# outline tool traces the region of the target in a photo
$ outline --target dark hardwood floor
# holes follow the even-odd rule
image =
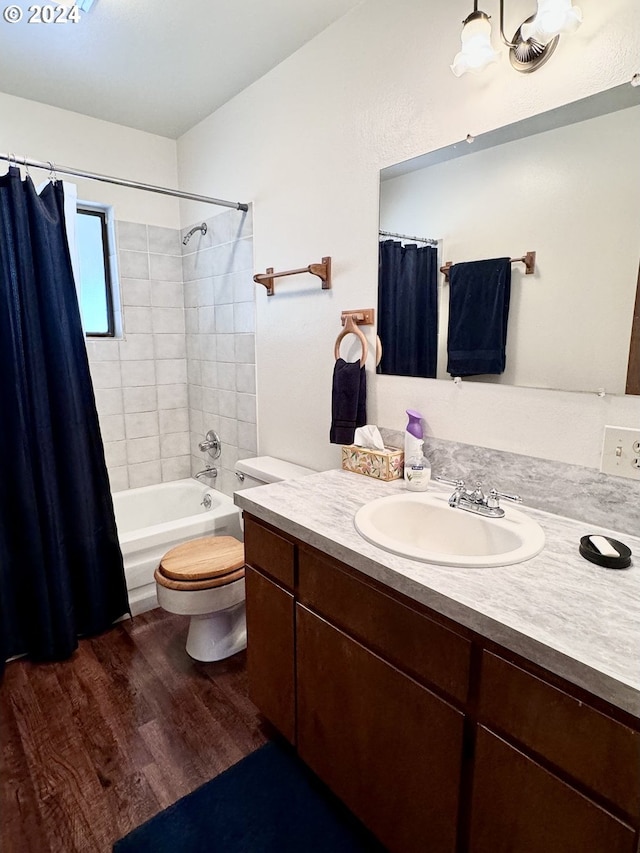
[[[184,649],[189,620],[157,609],[124,622],[97,638],[83,640],[71,660],[53,664],[36,664],[21,660],[8,664],[0,689],[0,846],[1,853],[65,853],[110,851],[114,841],[260,746],[266,740],[256,708],[248,699],[244,653],[219,663],[203,664],[191,660]]]

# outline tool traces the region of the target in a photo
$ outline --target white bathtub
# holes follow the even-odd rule
[[[124,560],[125,574],[131,609],[134,615],[157,606],[156,588],[153,576],[161,558],[170,548],[184,541],[207,535],[230,535],[242,539],[239,511],[231,498],[192,479],[187,479],[122,491],[112,494],[119,538]],[[208,510],[201,504],[205,495],[210,495],[212,504]]]

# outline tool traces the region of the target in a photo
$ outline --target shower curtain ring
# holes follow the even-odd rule
[[[55,172],[55,167],[53,162],[52,161],[48,161],[48,162],[50,169],[50,170],[48,178],[54,185],[57,181],[57,176]]]
[[[25,154],[23,157],[23,162],[26,174],[29,178],[31,178],[27,156]]]

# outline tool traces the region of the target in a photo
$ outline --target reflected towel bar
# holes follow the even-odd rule
[[[310,273],[319,277],[322,281],[322,289],[331,289],[331,256],[322,257],[322,263],[312,263],[306,267],[279,272],[274,272],[274,268],[267,268],[266,273],[256,274],[253,277],[253,281],[266,287],[268,297],[274,295],[274,278],[306,273]]]
[[[524,256],[517,258],[510,258],[511,263],[525,263],[525,275],[532,275],[535,273],[536,253],[535,251],[529,251]],[[445,281],[449,282],[449,273],[453,264],[450,260],[444,266],[440,267],[440,271],[444,274]]]

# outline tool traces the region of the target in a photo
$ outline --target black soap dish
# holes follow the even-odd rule
[[[602,554],[596,547],[591,540],[591,536],[595,536],[595,534],[583,536],[580,540],[580,544],[579,551],[582,557],[595,564],[606,568],[615,569],[623,569],[630,566],[632,553],[629,547],[619,541],[607,536],[602,536],[617,553],[617,556],[611,556]]]

